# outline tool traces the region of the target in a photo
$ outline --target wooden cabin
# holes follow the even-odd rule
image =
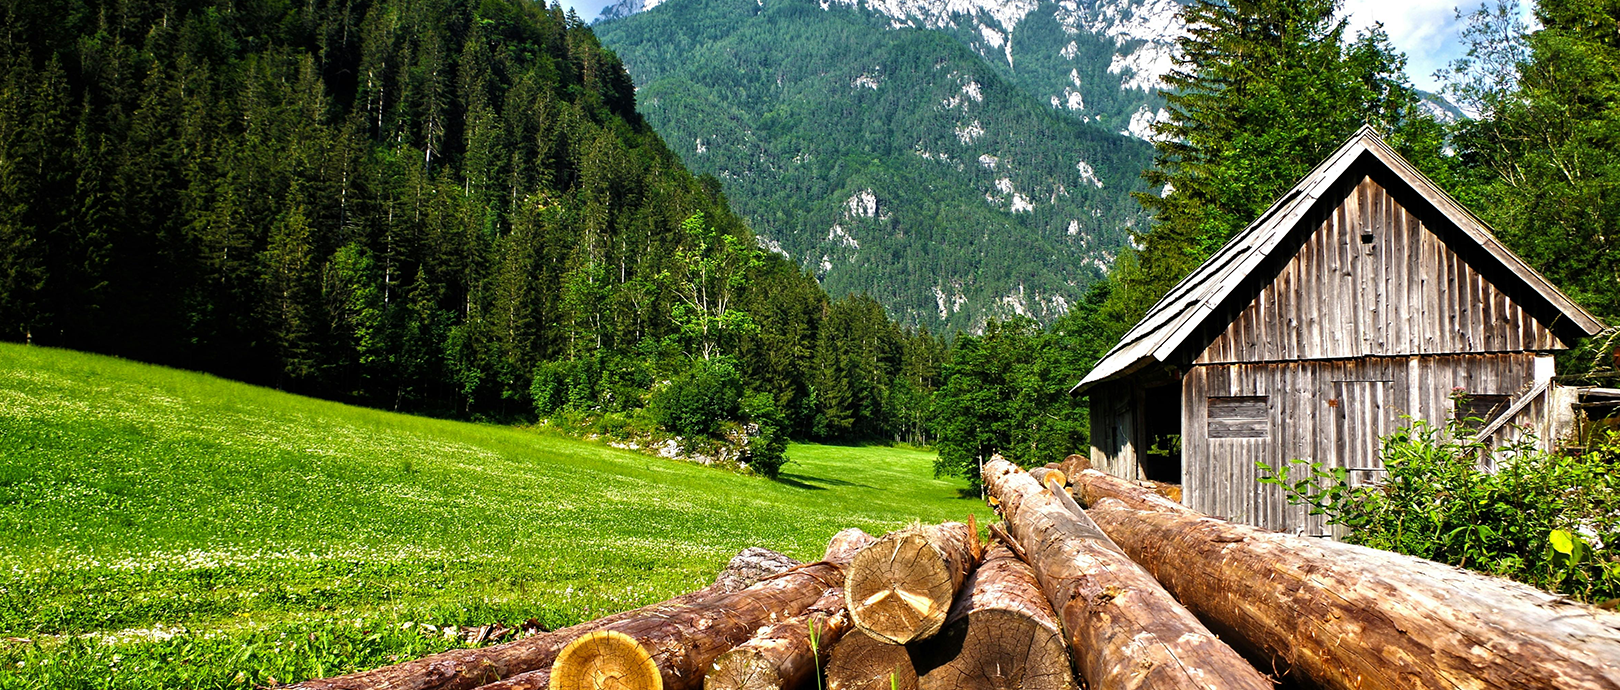
[[[1258,461],[1277,467],[1297,458],[1348,469],[1353,484],[1379,481],[1379,439],[1417,418],[1441,425],[1452,418],[1485,418],[1472,433],[1499,445],[1529,432],[1546,442],[1557,438],[1569,409],[1568,392],[1553,385],[1553,353],[1603,329],[1601,323],[1495,239],[1484,224],[1388,147],[1371,128],[1364,128],[1157,303],[1073,391],[1090,396],[1092,465],[1120,477],[1181,483],[1184,503],[1202,512],[1274,530],[1327,536],[1322,518],[1289,504],[1279,488],[1259,483]],[[1454,409],[1461,393],[1467,409]]]

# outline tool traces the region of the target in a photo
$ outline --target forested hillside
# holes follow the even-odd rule
[[[682,0],[595,27],[636,78],[640,107],[693,169],[717,175],[740,212],[770,247],[813,272],[833,295],[869,292],[903,322],[939,330],[982,329],[988,320],[1024,314],[1047,322],[1063,314],[1106,269],[1144,215],[1129,193],[1143,188],[1138,174],[1150,161],[1146,144],[1070,117],[1021,91],[976,53],[944,32],[891,27],[885,17],[841,6],[824,8],[809,0]]]
[[[636,113],[634,88],[619,62],[582,23],[557,8],[520,0],[299,2],[57,0],[0,7],[0,333],[4,338],[111,353],[388,408],[463,415],[527,416],[533,413],[538,371],[542,408],[634,409],[646,405],[656,384],[701,370],[737,385],[718,411],[736,418],[743,393],[758,394],[749,410],[786,431],[834,436],[889,431],[892,404],[887,393],[907,362],[908,338],[868,299],[829,302],[811,275],[753,249],[754,237],[729,210],[716,182],[693,177]],[[912,365],[920,388],[937,363]]]
[[[823,11],[852,11],[873,19],[881,29],[929,29],[948,35],[984,59],[985,64],[1038,101],[1079,120],[1098,123],[1106,129],[1145,139],[1152,137],[1151,125],[1160,118],[1163,99],[1158,92],[1159,78],[1171,69],[1176,41],[1185,31],[1178,15],[1186,0],[969,0],[965,2],[930,0],[900,3],[865,0],[832,0],[818,4]],[[667,1],[622,0],[603,9],[599,22],[608,22],[666,5]]]

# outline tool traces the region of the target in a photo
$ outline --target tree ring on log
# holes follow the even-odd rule
[[[917,690],[919,681],[917,669],[908,646],[888,643],[874,638],[860,630],[852,630],[834,646],[826,670],[827,690]]]
[[[734,652],[723,655],[712,665],[705,678],[705,688],[734,688],[742,690],[780,690],[780,680],[776,665],[766,658],[756,650],[740,649]]]
[[[960,581],[954,577],[945,554],[931,542],[923,530],[907,530],[886,536],[857,554],[851,563],[845,589],[846,607],[857,625],[882,641],[899,645],[938,633]]]
[[[607,630],[588,633],[570,643],[559,652],[552,668],[550,690],[663,690],[663,679],[649,652],[635,639],[621,632]]]
[[[964,620],[952,623],[928,643],[931,649],[929,656],[942,662],[937,668],[921,669],[920,689],[925,690],[957,689],[962,690],[1073,690],[1075,686],[1065,640],[1055,630],[1041,625],[1027,615],[1005,609],[994,608],[971,612]]]

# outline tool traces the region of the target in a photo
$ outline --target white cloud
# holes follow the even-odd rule
[[[1408,56],[1407,72],[1414,85],[1427,91],[1438,91],[1441,85],[1433,77],[1434,72],[1462,55],[1466,50],[1460,41],[1460,33],[1466,22],[1457,18],[1457,8],[1465,8],[1465,13],[1479,6],[1477,0],[1346,0],[1342,9],[1349,19],[1348,40],[1357,32],[1381,21],[1393,45]]]

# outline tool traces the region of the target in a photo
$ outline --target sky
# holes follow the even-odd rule
[[[617,0],[560,0],[563,7],[574,9],[580,17],[588,23],[594,21],[599,15],[602,9],[608,5],[613,4]]]
[[[1464,23],[1456,18],[1456,11],[1460,6],[1466,12],[1478,7],[1481,0],[1344,0],[1344,11],[1349,17],[1352,31],[1370,26],[1375,22],[1382,22],[1393,44],[1408,55],[1408,74],[1414,85],[1428,91],[1438,91],[1440,86],[1433,77],[1433,73],[1464,53],[1459,34]],[[615,0],[563,0],[564,6],[573,8],[587,22],[592,21],[599,15],[602,8]]]
[[[1465,22],[1457,18],[1457,9],[1462,8],[1465,14],[1479,7],[1479,1],[1437,0],[1344,0],[1344,11],[1348,16],[1352,34],[1377,22],[1382,22],[1392,44],[1408,56],[1407,73],[1414,85],[1427,91],[1438,92],[1441,85],[1433,77],[1434,72],[1462,55],[1466,50],[1460,42],[1460,34]]]

